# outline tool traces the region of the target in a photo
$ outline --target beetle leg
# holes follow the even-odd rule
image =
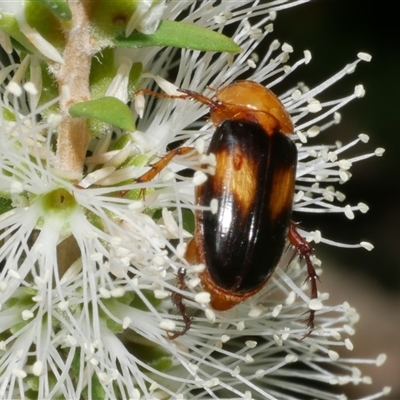
[[[147,182],[151,180],[167,166],[172,160],[176,156],[180,156],[185,155],[191,152],[195,151],[195,149],[191,147],[180,147],[173,150],[168,153],[158,161],[151,166],[151,169],[139,177],[136,181],[138,183]]]
[[[171,331],[167,331],[167,336],[169,340],[173,340],[180,336],[184,335],[190,328],[192,319],[186,312],[186,306],[183,300],[184,296],[177,292],[173,292],[171,296],[171,300],[173,304],[177,307],[183,319],[184,325],[183,329],[179,331],[177,330]],[[179,268],[177,275],[177,289],[184,290],[186,286],[185,282],[186,270],[185,268]]]
[[[151,166],[150,170],[145,173],[136,179],[136,183],[142,183],[147,182],[151,180],[165,168],[172,160],[176,156],[186,155],[191,152],[195,151],[195,149],[191,147],[180,147],[173,150],[168,153],[158,161]],[[124,190],[119,192],[119,197],[124,197],[129,190]],[[141,192],[145,193],[145,189],[142,189]]]
[[[310,244],[298,233],[295,223],[291,222],[289,228],[288,238],[293,246],[295,246],[300,259],[304,259],[306,261],[307,269],[307,276],[306,281],[310,281],[311,285],[311,294],[310,298],[315,300],[318,296],[317,287],[317,281],[319,278],[316,272],[311,260],[312,248]],[[309,310],[309,317],[307,323],[307,327],[311,329],[309,333],[314,329],[314,324],[315,310]],[[307,334],[305,337],[309,335]]]

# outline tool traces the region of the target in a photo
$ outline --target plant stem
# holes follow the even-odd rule
[[[90,100],[89,79],[93,50],[91,43],[91,39],[88,12],[89,1],[85,0],[69,0],[69,4],[72,14],[71,29],[66,32],[66,42],[65,49],[63,53],[64,64],[61,64],[56,76],[60,93],[64,87],[68,88],[69,96],[62,96],[60,103],[60,107],[62,119],[58,129],[57,155],[57,168],[62,171],[68,174],[70,178],[79,180],[82,177],[83,167],[90,136],[85,118],[72,118],[68,113],[68,108],[75,103]]]

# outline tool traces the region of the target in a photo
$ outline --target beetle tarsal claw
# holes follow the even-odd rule
[[[315,310],[311,310],[307,311],[303,314],[309,313],[309,314],[308,318],[304,321],[306,323],[306,327],[308,330],[305,335],[300,338],[299,341],[301,341],[308,337],[314,330],[315,329],[314,320],[315,314]]]

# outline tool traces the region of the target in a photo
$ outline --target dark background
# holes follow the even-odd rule
[[[396,89],[400,88],[400,53],[399,36],[395,36],[396,12],[393,6],[378,7],[376,0],[317,0],[279,13],[274,25],[276,37],[294,46],[295,54],[307,49],[311,51],[313,58],[310,64],[295,73],[296,77],[304,81],[311,87],[323,81],[355,59],[358,51],[364,51],[372,55],[372,62],[361,62],[354,73],[341,80],[329,93],[329,97],[349,95],[355,85],[362,83],[367,91],[365,97],[354,101],[341,110],[342,123],[329,131],[324,138],[331,142],[332,136],[346,143],[362,132],[370,135],[370,142],[355,149],[359,153],[372,151],[377,147],[383,147],[387,150],[383,158],[374,158],[354,165],[351,171],[353,175],[351,181],[338,189],[346,193],[349,203],[367,202],[371,209],[366,215],[358,214],[355,221],[339,220],[335,214],[331,219],[333,226],[325,226],[319,215],[315,220],[332,238],[352,243],[361,240],[372,241],[376,249],[370,252],[363,250],[341,250],[334,255],[337,260],[369,274],[386,289],[398,292],[400,287],[399,253],[396,248],[399,237],[400,209],[399,156],[396,150],[400,150],[400,107],[399,95]]]
[[[351,181],[337,188],[348,196],[346,203],[356,204],[361,201],[371,206],[367,214],[358,213],[353,221],[335,215],[309,217],[303,214],[296,216],[308,230],[320,229],[324,237],[347,243],[357,243],[363,240],[372,242],[376,248],[370,252],[363,250],[350,250],[321,245],[316,246],[315,252],[323,261],[324,271],[319,289],[323,292],[329,292],[332,299],[340,302],[347,300],[360,312],[361,318],[356,335],[352,339],[356,347],[353,356],[374,357],[383,351],[388,357],[386,364],[378,369],[367,369],[367,374],[372,376],[375,385],[366,391],[359,385],[349,397],[356,398],[387,385],[394,387],[389,399],[400,399],[400,344],[400,245],[399,241],[400,209],[400,103],[399,99],[400,79],[400,48],[398,30],[398,13],[395,7],[397,2],[369,0],[314,0],[308,3],[278,13],[272,36],[293,46],[295,51],[292,60],[300,59],[302,50],[309,49],[313,57],[311,63],[295,72],[296,81],[303,81],[311,87],[324,81],[356,58],[360,50],[372,55],[371,63],[361,62],[354,73],[347,76],[330,90],[327,99],[349,95],[357,84],[362,83],[367,91],[364,98],[355,100],[340,110],[343,121],[315,140],[332,142],[332,137],[346,143],[352,140],[361,132],[370,135],[370,143],[358,145],[354,150],[359,154],[371,152],[378,147],[383,147],[387,150],[382,158],[375,157],[353,165]]]

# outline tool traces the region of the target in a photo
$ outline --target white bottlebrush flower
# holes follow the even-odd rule
[[[184,258],[194,203],[194,186],[204,179],[205,165],[212,165],[212,158],[203,154],[215,128],[201,119],[210,110],[195,101],[147,97],[138,107],[144,114],[134,132],[106,131],[90,140],[83,175],[78,181],[69,178],[57,159],[56,137],[63,117],[53,105],[66,101],[66,92],[44,105],[37,103],[42,84],[36,57],[31,55],[18,62],[10,57],[8,66],[1,65],[0,164],[1,168],[0,263],[0,398],[75,399],[198,399],[202,398],[289,399],[298,398],[345,399],[345,384],[370,383],[370,378],[362,375],[358,365],[365,363],[383,364],[385,356],[381,355],[375,360],[352,359],[349,354],[353,347],[351,340],[359,314],[345,301],[337,305],[328,304],[328,293],[319,293],[318,299],[310,300],[303,263],[293,256],[293,249],[288,248],[272,277],[260,293],[227,312],[216,312],[208,305],[209,297],[201,288],[198,274],[204,266],[189,265]],[[265,84],[277,93],[297,126],[292,138],[298,147],[297,179],[294,212],[341,212],[351,219],[356,211],[367,212],[367,205],[346,205],[344,196],[332,185],[349,181],[351,164],[384,152],[379,148],[373,153],[346,159],[346,150],[369,139],[364,133],[344,146],[324,137],[328,145],[319,144],[315,136],[340,122],[338,110],[350,101],[365,94],[359,85],[347,97],[322,103],[317,100],[319,94],[354,69],[359,62],[370,60],[368,55],[360,53],[358,59],[312,90],[302,83],[280,95],[278,84],[301,65],[311,61],[309,51],[292,65],[288,64],[293,48],[273,40],[266,55],[259,60],[255,53],[258,45],[272,29],[271,23],[277,10],[304,1],[234,2],[227,0],[212,7],[212,2],[160,2],[154,6],[156,17],[147,15],[150,30],[163,10],[163,19],[177,19],[186,8],[184,21],[217,30],[231,24],[237,27],[232,39],[243,48],[239,55],[203,53],[182,49],[176,62],[177,49],[172,48],[146,47],[128,50],[117,58],[116,79],[110,79],[109,93],[127,101],[131,59],[142,63],[146,84],[156,82],[168,92],[174,87],[190,89],[213,97],[212,89],[228,84],[250,72],[252,80]],[[164,155],[171,144],[183,141],[195,151],[175,159],[153,180],[141,183],[135,182],[156,158]],[[193,317],[190,331],[174,340],[169,340],[168,333],[184,328],[184,321],[171,299],[171,293],[182,293],[187,314]],[[310,241],[346,246],[322,237],[320,232],[299,231]],[[309,309],[316,310],[316,329],[310,333],[304,322]],[[181,267],[186,268],[185,288],[177,287],[177,275]],[[193,178],[186,178],[178,173],[187,167],[198,171]],[[390,391],[385,389],[364,399],[376,399]],[[164,80],[177,70],[173,86]],[[368,242],[353,247],[373,248]],[[250,11],[259,21],[249,20]],[[25,77],[29,67],[30,83]]]

